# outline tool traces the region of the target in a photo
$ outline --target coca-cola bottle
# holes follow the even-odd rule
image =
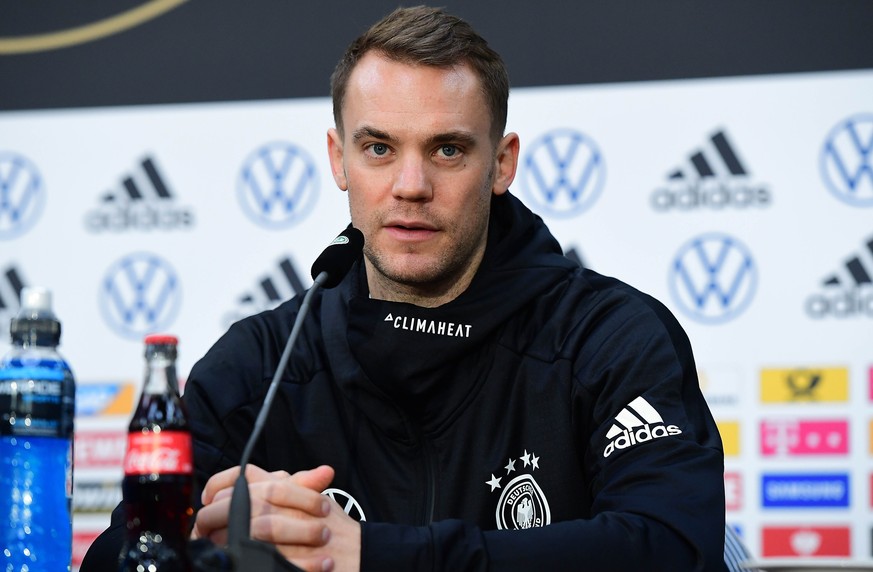
[[[191,435],[179,394],[175,367],[178,339],[169,335],[150,335],[145,338],[146,371],[141,397],[130,423],[122,486],[124,508],[126,513],[125,543],[121,555],[121,572],[135,571],[166,572],[191,571],[187,547],[190,523],[194,511],[192,503],[193,473]]]

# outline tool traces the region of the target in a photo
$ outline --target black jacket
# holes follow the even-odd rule
[[[369,299],[361,261],[337,288],[316,294],[252,462],[266,469],[293,472],[327,463],[337,470],[331,493],[357,518],[362,518],[362,571],[643,570],[722,570],[724,517],[723,456],[718,432],[701,394],[689,341],[671,313],[656,300],[618,281],[575,266],[566,257],[541,220],[508,194],[494,198],[485,259],[469,289],[452,302],[435,309]],[[184,396],[195,437],[195,462],[201,484],[214,473],[237,464],[301,302],[300,297],[235,324],[191,371]]]

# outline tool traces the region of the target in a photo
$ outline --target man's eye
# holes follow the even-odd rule
[[[380,156],[385,155],[388,151],[387,145],[378,143],[372,145],[371,148],[373,154]]]
[[[440,152],[446,157],[452,157],[458,153],[458,148],[453,145],[445,145],[440,148]]]

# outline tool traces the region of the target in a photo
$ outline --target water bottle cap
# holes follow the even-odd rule
[[[38,313],[51,312],[52,308],[52,298],[51,291],[44,287],[32,287],[24,287],[21,292],[21,308],[25,310],[33,311]]]

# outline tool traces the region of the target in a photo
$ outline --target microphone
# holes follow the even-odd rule
[[[360,256],[363,248],[364,240],[363,234],[357,229],[350,225],[335,238],[316,259],[311,268],[311,276],[316,282],[322,273],[328,274],[321,282],[323,288],[332,288],[338,285],[348,272],[353,264]]]
[[[308,312],[312,296],[320,287],[331,288],[338,285],[361,255],[364,242],[363,233],[350,225],[331,242],[314,262],[311,271],[314,282],[304,297],[279,362],[240,460],[240,473],[234,485],[231,499],[228,526],[228,545],[230,553],[237,564],[245,562],[247,569],[268,571],[273,570],[299,570],[280,555],[273,545],[256,541],[250,538],[251,505],[245,470],[255,445],[262,431],[279,386],[279,381],[287,365],[292,349],[302,327],[302,323]]]

